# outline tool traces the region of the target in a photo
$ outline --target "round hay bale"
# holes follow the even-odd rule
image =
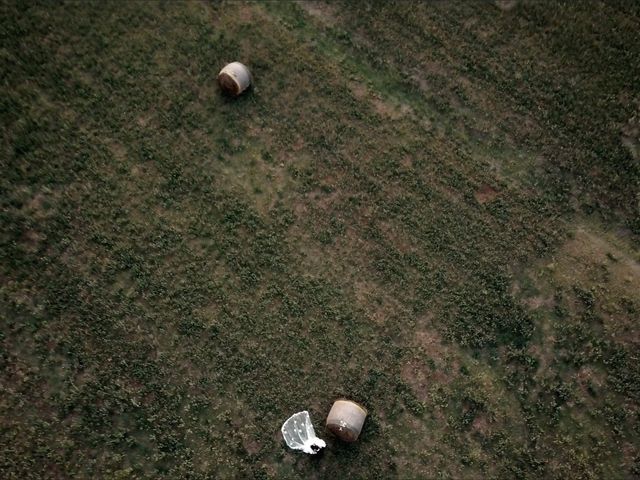
[[[355,442],[360,434],[363,425],[368,412],[365,408],[353,401],[341,399],[335,401],[328,415],[326,423],[327,429],[340,439],[346,442]]]
[[[251,75],[249,70],[246,66],[239,62],[232,62],[224,67],[220,72],[218,76],[218,81],[222,90],[226,93],[233,96],[238,96],[247,89],[251,85],[252,81]]]

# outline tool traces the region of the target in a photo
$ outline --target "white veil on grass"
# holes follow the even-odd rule
[[[286,443],[291,448],[295,450],[301,450],[309,454],[316,454],[327,445],[322,439],[317,438],[309,415],[307,411],[303,411],[295,414],[285,421],[281,428],[282,433]]]

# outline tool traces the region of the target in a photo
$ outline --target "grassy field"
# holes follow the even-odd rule
[[[0,0],[0,117],[2,121],[0,164],[0,472],[3,479],[50,478],[336,478],[547,478],[624,479],[640,477],[640,10],[636,1],[371,2],[64,2]],[[332,401],[345,395],[370,410],[361,438],[353,445],[340,444],[322,428]],[[278,431],[289,414],[307,408],[328,448],[318,459],[286,449]],[[236,59],[251,67],[256,87],[236,100],[221,96],[215,81],[219,68]]]

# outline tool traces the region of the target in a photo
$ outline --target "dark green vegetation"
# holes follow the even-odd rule
[[[269,4],[183,2],[28,2],[0,1],[0,115],[2,122],[0,197],[0,318],[0,471],[3,478],[632,478],[640,474],[640,277],[639,252],[640,12],[635,2],[496,2]],[[362,402],[371,412],[359,443],[349,446],[336,444],[321,426],[333,400],[342,395]],[[306,407],[329,447],[321,459],[287,451],[277,434],[283,419]],[[257,88],[235,101],[221,96],[214,82],[220,67],[237,59],[253,70]]]

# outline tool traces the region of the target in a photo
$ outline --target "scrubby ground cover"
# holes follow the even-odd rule
[[[640,252],[640,146],[640,11],[633,2],[269,2],[18,2],[0,2],[2,155],[1,199],[0,470],[5,478],[631,478],[640,474]],[[325,433],[330,448],[318,459],[287,451],[277,432],[290,413],[308,408],[319,432],[332,401],[343,395],[363,403],[370,411],[360,442],[341,446]],[[256,88],[236,101],[220,95],[214,79],[221,66],[237,59],[251,66]]]

